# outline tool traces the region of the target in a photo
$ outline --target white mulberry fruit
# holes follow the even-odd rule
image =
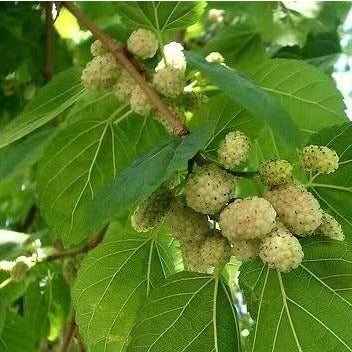
[[[186,270],[194,272],[206,273],[209,267],[204,260],[200,253],[202,242],[198,241],[195,241],[191,242],[187,242],[183,243],[181,249]]]
[[[237,200],[233,203],[229,204],[220,214],[220,218],[219,223],[224,235],[228,238],[231,243],[238,241],[259,238],[257,239],[262,239],[272,231],[275,226],[276,213],[274,209],[268,201],[262,198],[256,197],[252,197],[250,198],[246,198],[242,200]]]
[[[129,51],[138,57],[142,59],[152,58],[156,53],[158,49],[158,41],[156,35],[152,31],[145,29],[138,29],[131,34],[127,42],[127,46]]]
[[[259,251],[259,255],[264,263],[268,264],[269,268],[276,269],[281,272],[287,273],[296,268],[301,264],[304,254],[301,246],[297,238],[294,237],[288,230],[281,227],[278,227],[268,236],[262,240]]]
[[[311,145],[304,148],[301,154],[302,162],[306,170],[327,174],[334,172],[338,168],[339,164],[339,158],[336,152],[328,147],[315,145]]]
[[[153,108],[153,107],[149,99],[145,94],[138,84],[134,89],[131,95],[130,101],[131,109],[136,113],[142,116],[147,116],[152,112]]]
[[[214,165],[208,165],[198,169],[195,173],[191,174],[187,181],[185,191],[187,204],[196,211],[205,214],[215,214],[221,211],[230,199],[234,190],[235,180],[234,176],[221,169]]]
[[[128,102],[131,97],[132,93],[135,89],[137,85],[136,84],[136,83],[129,73],[125,70],[123,70],[117,82],[114,87],[114,93],[117,99],[122,102]]]
[[[99,40],[95,40],[91,45],[90,50],[93,57],[94,55],[94,57],[102,55],[108,52],[108,51],[104,44]]]
[[[153,80],[153,84],[156,90],[165,97],[172,98],[176,97],[182,93],[184,88],[184,76],[182,72],[178,69],[171,67],[166,67],[154,73]]]
[[[114,57],[112,53],[106,53],[106,54],[95,57],[89,62],[85,68],[82,73],[81,79],[84,86],[88,89],[95,90],[106,89],[112,87],[116,81],[121,72],[121,66],[117,62]]]
[[[186,61],[185,56],[183,52],[184,48],[180,43],[175,42],[171,42],[167,44],[163,48],[165,60],[164,59],[164,58],[159,62],[155,69],[156,72],[160,70],[165,68],[165,61],[166,59],[167,65],[168,67],[172,67],[179,70],[183,73],[185,72],[186,68]]]
[[[211,52],[211,53],[207,55],[205,59],[206,59],[207,62],[216,63],[223,63],[225,61],[223,56],[218,52]]]
[[[26,259],[23,259],[23,257],[18,257],[20,258],[17,258],[11,270],[10,275],[12,280],[16,282],[18,282],[22,281],[26,278],[30,267],[29,266]]]
[[[209,223],[206,215],[201,214],[196,212],[192,209],[186,206],[186,205],[181,199],[177,199],[172,202],[169,214],[166,218],[166,222],[169,227],[170,232],[175,238],[184,242],[199,241],[203,240],[207,235],[209,231]]]
[[[200,251],[201,256],[205,262],[207,264],[211,266],[216,266],[221,263],[229,260],[230,254],[231,249],[227,239],[221,235],[219,231],[213,230],[215,231],[210,232],[206,239],[202,243]]]
[[[212,23],[219,23],[223,22],[224,18],[225,11],[222,9],[210,9],[208,12],[207,17],[208,21]]]
[[[319,203],[312,194],[305,189],[301,184],[286,184],[278,187],[266,193],[265,198],[272,204],[278,215],[279,220],[293,233],[300,236],[305,236],[313,233],[320,224],[321,223],[322,213]]]
[[[248,157],[250,149],[250,142],[248,137],[243,133],[239,131],[233,131],[226,135],[224,140],[220,142],[218,150],[218,158],[220,163],[226,168],[232,168],[236,166],[245,161]]]
[[[259,173],[262,179],[267,185],[272,186],[276,186],[288,183],[292,181],[292,173],[293,167],[288,161],[284,160],[271,160],[264,162],[262,162],[260,166]]]
[[[135,211],[131,218],[131,223],[133,228],[138,232],[145,232],[152,229],[160,223],[164,218],[166,214],[170,207],[170,203],[172,198],[170,191],[164,187],[161,187],[139,205]]]
[[[255,259],[259,254],[260,241],[256,239],[252,240],[250,240],[236,241],[232,243],[233,247],[232,248],[232,254],[237,260],[245,262],[248,261]]]
[[[345,237],[341,226],[337,221],[337,220],[330,215],[325,212],[323,212],[323,213],[320,226],[317,228],[316,233],[320,234],[331,239],[339,241],[343,241]]]

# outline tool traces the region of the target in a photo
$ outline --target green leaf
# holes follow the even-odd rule
[[[46,129],[34,133],[25,140],[16,145],[12,145],[0,151],[0,178],[1,180],[21,174],[26,173],[31,166],[36,163],[53,136],[54,129]]]
[[[10,122],[3,131],[0,132],[0,148],[1,148],[25,136],[48,122],[56,117],[68,108],[86,93],[80,82],[80,78],[81,70],[77,68],[71,68],[59,74],[49,83],[38,91],[38,93],[35,97],[26,107],[23,112]]]
[[[186,1],[148,1],[146,2],[134,1],[116,3],[116,5],[119,15],[121,15],[126,22],[126,24],[133,28],[145,27],[160,33],[165,31],[188,27],[198,20],[203,12],[206,5],[205,2],[190,1],[184,2]]]
[[[299,268],[288,274],[282,274],[270,269],[258,261],[245,264],[240,268],[240,286],[244,291],[251,315],[257,321],[252,333],[250,351],[255,352],[274,352],[278,351],[293,352],[302,351],[317,352],[328,352],[332,351],[347,352],[352,350],[352,337],[348,323],[352,318],[352,298],[351,294],[352,280],[352,247],[345,243],[334,241],[312,240],[304,240],[303,247],[305,257]]]
[[[31,330],[34,328],[29,321],[26,320],[22,317],[11,311],[7,311],[5,324],[2,333],[0,337],[0,352],[34,352],[35,348],[35,342],[32,337]]]
[[[140,154],[165,135],[162,127],[152,119],[145,119],[132,114],[124,107],[119,106],[115,98],[110,95],[96,103],[88,105],[76,114],[83,117],[66,127],[56,135],[47,149],[39,165],[37,178],[38,182],[39,200],[42,215],[57,236],[61,237],[65,245],[79,244],[89,234],[84,222],[84,208],[104,185],[116,177],[118,173],[131,159]]]
[[[252,77],[263,90],[276,97],[292,118],[300,129],[304,132],[313,133],[325,127],[328,127],[338,123],[344,123],[347,119],[344,110],[345,108],[342,95],[337,89],[331,78],[325,75],[318,69],[301,61],[296,60],[278,59],[274,59],[264,63],[253,72]],[[283,124],[285,129],[289,128],[287,125]]]
[[[86,216],[90,233],[99,228],[116,216],[123,217],[135,206],[153,192],[179,169],[186,169],[188,160],[194,156],[205,144],[209,138],[212,129],[210,125],[207,125],[181,140],[172,140],[155,147],[146,154],[136,160],[129,166],[121,171],[120,175],[105,187],[102,190],[96,197],[91,204],[88,204]]]
[[[311,190],[320,202],[321,206],[341,223],[345,233],[347,241],[352,241],[352,215],[351,211],[352,205],[352,144],[351,136],[352,132],[352,122],[325,129],[313,136],[309,143],[310,144],[324,145],[336,151],[340,158],[339,167],[334,173],[327,175],[321,175],[315,178],[311,186]]]
[[[28,244],[28,241],[30,237],[29,235],[17,232],[6,230],[0,230],[0,260],[8,259],[20,253],[24,245]]]
[[[163,242],[158,240],[139,236],[133,230],[127,229],[116,223],[109,232],[106,239],[83,260],[73,291],[74,304],[76,308],[79,327],[85,341],[91,352],[110,351],[126,351],[130,333],[137,317],[137,313],[148,295],[160,279],[170,274],[173,270],[168,264],[166,249],[171,241]]]
[[[228,289],[223,282],[210,275],[185,272],[181,272],[161,282],[159,286],[152,292],[139,314],[139,318],[132,334],[132,338],[127,352],[139,351],[144,352],[168,352],[195,351],[210,352],[214,351],[223,352],[233,352],[240,351],[240,344],[237,317]]]
[[[299,146],[301,142],[301,137],[298,129],[285,110],[283,110],[277,99],[273,97],[262,89],[253,81],[249,78],[236,70],[224,66],[219,64],[209,63],[200,55],[189,52],[186,53],[187,60],[194,68],[202,72],[211,82],[219,87],[219,89],[228,94],[231,98],[248,111],[259,120],[265,121],[275,133],[283,139],[288,145]]]

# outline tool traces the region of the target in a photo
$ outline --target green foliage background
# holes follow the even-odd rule
[[[135,115],[124,105],[118,103],[111,93],[90,93],[80,83],[81,69],[90,60],[89,47],[94,38],[62,7],[55,24],[54,77],[49,83],[44,80],[45,50],[45,19],[42,2],[0,2],[0,225],[0,260],[4,263],[21,255],[37,255],[38,261],[23,282],[12,282],[7,272],[0,270],[0,352],[48,351],[60,349],[74,310],[84,348],[76,334],[69,351],[116,352],[240,352],[296,352],[352,352],[352,335],[349,323],[352,318],[352,126],[346,115],[343,98],[331,77],[336,62],[341,55],[351,53],[340,46],[341,26],[351,7],[349,2],[251,2],[218,1],[132,2],[80,2],[76,3],[94,22],[119,41],[125,42],[132,30],[141,27],[154,30],[160,42],[166,43],[182,36],[186,50],[187,74],[199,72],[208,82],[204,90],[210,99],[188,122],[191,133],[181,140],[170,136],[156,120]],[[257,262],[245,263],[230,262],[220,276],[183,272],[179,247],[165,229],[140,236],[130,226],[128,217],[135,207],[175,173],[186,175],[189,160],[200,151],[208,160],[214,160],[218,143],[226,133],[237,128],[249,135],[253,143],[250,159],[239,171],[243,174],[238,191],[240,195],[258,194],[258,183],[245,177],[257,169],[260,160],[283,157],[298,166],[297,148],[309,143],[326,145],[334,149],[340,157],[340,168],[333,175],[317,177],[309,186],[324,208],[342,224],[346,237],[345,244],[316,238],[304,241],[305,258],[301,266],[291,274],[280,274]],[[40,261],[58,251],[73,250],[86,245],[108,222],[109,226],[103,242],[85,256],[73,287],[63,279],[62,261]],[[208,22],[207,13],[211,8],[224,9],[224,21],[218,25]],[[203,56],[217,50],[223,54],[227,66],[207,63]],[[306,176],[296,167],[296,177],[307,183]]]

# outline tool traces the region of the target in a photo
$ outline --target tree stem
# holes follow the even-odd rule
[[[139,85],[151,102],[159,112],[172,132],[176,135],[182,137],[189,133],[188,129],[182,123],[179,119],[174,116],[159,96],[150,86],[145,80],[144,78],[132,63],[128,57],[126,49],[124,45],[116,41],[104,32],[76,6],[71,2],[63,0],[62,5],[66,7],[78,20],[82,24],[86,26],[96,38],[100,40],[115,57],[119,62],[129,73],[136,82]]]
[[[72,316],[69,322],[68,323],[67,328],[64,335],[63,340],[62,346],[60,352],[66,352],[68,351],[71,344],[72,340],[74,336],[76,326],[75,319],[75,311],[73,311],[72,314]]]

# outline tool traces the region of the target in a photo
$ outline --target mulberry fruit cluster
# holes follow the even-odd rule
[[[92,43],[90,50],[93,57],[87,64],[81,76],[82,83],[87,89],[94,90],[105,90],[110,89],[118,101],[124,104],[128,104],[133,112],[145,118],[150,115],[161,122],[167,128],[169,128],[165,120],[154,108],[154,106],[145,92],[136,82],[129,72],[122,67],[116,60],[114,55],[110,53],[102,42],[98,40]],[[184,92],[186,63],[182,45],[176,42],[172,42],[159,49],[163,50],[163,58],[153,69],[149,66],[143,65],[144,69],[143,74],[149,86],[154,89],[159,93],[161,98],[173,114],[177,113],[177,117],[183,120],[185,116],[184,102],[187,94]],[[136,61],[149,59],[155,56],[159,48],[158,40],[155,33],[147,29],[141,28],[132,32],[127,41],[127,47],[130,53],[135,56]]]

